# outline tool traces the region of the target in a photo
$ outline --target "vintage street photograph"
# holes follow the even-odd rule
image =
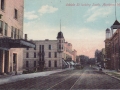
[[[82,90],[86,89],[91,90],[101,89],[110,90],[120,89],[120,27],[120,0],[0,0],[0,90]]]

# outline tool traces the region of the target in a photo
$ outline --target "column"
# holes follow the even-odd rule
[[[4,57],[5,53],[4,50],[0,50],[0,74],[4,74]]]

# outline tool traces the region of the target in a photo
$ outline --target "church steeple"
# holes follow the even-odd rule
[[[60,21],[60,32],[58,32],[57,39],[59,39],[64,38],[63,33],[61,31],[61,18]]]
[[[60,20],[60,32],[61,30],[61,18]]]

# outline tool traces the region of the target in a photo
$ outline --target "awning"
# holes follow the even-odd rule
[[[63,64],[68,65],[63,59],[62,60]]]
[[[71,61],[70,63],[71,65],[75,65],[75,63]]]
[[[0,49],[4,49],[17,48],[35,48],[35,44],[33,42],[25,40],[26,39],[12,39],[9,37],[4,37],[0,38]]]

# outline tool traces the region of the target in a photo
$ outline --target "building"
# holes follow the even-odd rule
[[[84,55],[80,55],[79,58],[80,56],[80,61],[81,65],[87,65],[87,63],[89,59],[89,57]]]
[[[105,68],[108,69],[112,69],[112,66],[110,58],[111,58],[111,48],[110,39],[111,35],[110,30],[108,27],[106,30],[106,38],[104,42],[105,42]]]
[[[105,68],[107,67],[105,61],[105,48],[102,48],[101,53],[101,65],[104,69]]]
[[[48,40],[50,39],[42,40],[34,40],[32,41],[36,44],[36,48],[30,48],[24,49],[24,69],[28,70],[32,70],[38,68],[43,70],[43,68],[55,69],[56,67],[56,69],[59,68],[63,68],[70,67],[66,65],[70,65],[71,64],[67,61],[76,61],[76,59],[77,51],[72,49],[72,44],[67,42],[65,42],[65,39],[62,32],[60,31],[59,33],[58,31],[57,40]]]
[[[21,74],[23,70],[23,50],[22,48],[30,47],[34,47],[36,46],[32,43],[24,39],[23,38],[23,20],[24,4],[24,0],[0,0],[0,74]]]
[[[112,36],[108,37],[110,38],[106,38],[105,43],[106,48],[105,46],[106,54],[106,58],[110,60],[109,62],[110,62],[111,69],[119,70],[120,68],[120,23],[116,20],[111,27],[111,33],[109,30],[109,33],[106,33],[106,37],[108,34]]]
[[[97,49],[95,52],[95,60],[98,65],[101,61],[101,51]]]

